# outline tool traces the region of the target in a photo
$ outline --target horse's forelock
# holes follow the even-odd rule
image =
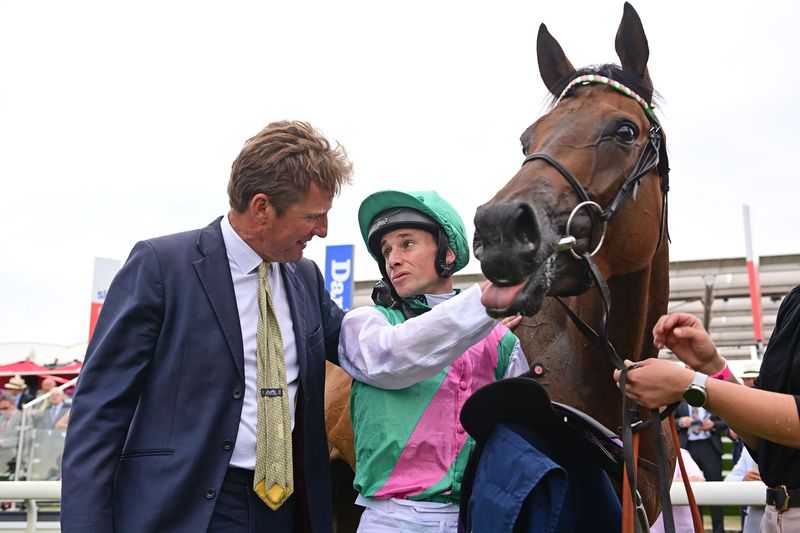
[[[574,71],[560,80],[556,86],[555,94],[550,97],[549,104],[550,108],[554,107],[558,100],[558,97],[572,80],[580,76],[592,74],[604,76],[610,79],[615,80],[628,87],[638,94],[643,96],[648,94],[652,91],[653,95],[649,104],[653,104],[653,100],[659,99],[657,93],[648,87],[644,80],[615,64],[604,64],[585,67]]]

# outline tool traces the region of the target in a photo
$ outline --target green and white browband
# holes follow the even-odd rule
[[[562,100],[571,89],[577,85],[586,85],[594,83],[604,84],[637,101],[650,118],[655,119],[653,108],[640,96],[631,89],[617,81],[604,76],[593,74],[586,74],[578,77],[572,80],[566,87],[556,101],[556,105]]]

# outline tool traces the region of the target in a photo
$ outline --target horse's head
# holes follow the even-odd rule
[[[537,40],[538,63],[543,81],[556,100],[552,109],[524,131],[521,138],[525,161],[515,176],[488,202],[476,210],[474,252],[492,285],[484,291],[484,303],[491,314],[499,316],[520,312],[530,316],[538,311],[545,295],[579,295],[592,284],[584,254],[598,252],[593,258],[605,279],[643,269],[653,258],[665,229],[666,155],[662,134],[651,107],[653,88],[647,69],[649,50],[642,24],[634,9],[626,3],[615,46],[622,64],[575,70],[559,45],[542,23]]]

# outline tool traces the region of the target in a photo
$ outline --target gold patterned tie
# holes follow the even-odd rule
[[[257,375],[258,409],[256,455],[256,463],[254,479],[254,490],[271,509],[276,510],[289,498],[293,491],[293,469],[290,414],[288,390],[282,337],[276,315],[267,274],[270,263],[262,262],[258,268],[259,282],[258,302],[259,306],[259,318],[257,330]]]

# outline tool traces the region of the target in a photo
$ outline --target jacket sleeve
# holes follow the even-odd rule
[[[113,531],[112,486],[119,459],[140,394],[140,389],[152,358],[164,317],[163,281],[155,252],[147,242],[141,242],[134,247],[128,260],[112,282],[87,352],[74,398],[63,458],[62,504],[61,526],[63,532]]]
[[[339,357],[342,368],[355,379],[373,386],[386,389],[399,389],[407,387],[437,374],[468,349],[487,335],[498,321],[488,316],[480,301],[481,291],[477,285],[460,294],[437,305],[427,313],[407,320],[401,324],[393,325],[376,309],[368,307],[357,308],[346,315],[342,327],[339,346]]]
[[[317,265],[313,262],[309,260],[304,262],[304,268],[305,274],[311,282],[311,286],[315,287],[320,314],[324,337],[326,359],[334,364],[339,365],[338,347],[342,321],[344,316],[344,312],[331,298],[329,292],[325,289],[324,278]]]
[[[521,347],[519,339],[515,335],[516,340],[509,359],[508,366],[504,375],[503,378],[506,378],[518,376],[530,370],[530,367],[526,357]]]
[[[724,435],[728,428],[727,423],[721,418],[715,415],[711,415],[711,419],[714,424],[714,429],[720,436]]]
[[[680,402],[675,412],[674,417],[675,417],[677,433],[682,446],[685,446],[688,435],[688,428],[681,426],[677,423],[679,418],[689,416],[688,407],[684,402]]]
[[[746,448],[743,448],[740,457],[729,473],[725,476],[724,481],[743,481],[744,476],[749,468],[748,463],[752,461],[750,458]]]

